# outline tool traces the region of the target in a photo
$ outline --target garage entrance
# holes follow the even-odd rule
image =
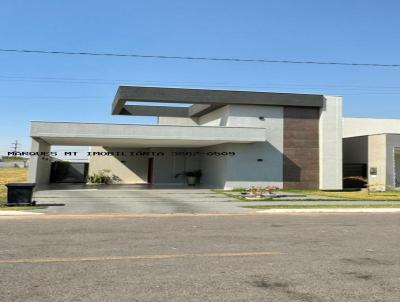
[[[51,163],[50,176],[50,183],[86,183],[87,175],[88,177],[89,164],[87,163],[70,162],[64,161],[57,161]]]

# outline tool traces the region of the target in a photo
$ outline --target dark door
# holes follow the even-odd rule
[[[89,164],[87,163],[82,163],[60,162],[51,162],[50,183],[85,183],[88,174],[88,170]]]
[[[149,158],[148,161],[148,165],[147,178],[147,182],[151,184],[152,182],[153,184],[153,174],[154,162],[154,158]]]

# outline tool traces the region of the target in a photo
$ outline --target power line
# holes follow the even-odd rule
[[[171,81],[149,80],[116,79],[83,78],[47,77],[41,77],[6,75],[0,75],[0,80],[4,79],[7,80],[9,79],[14,80],[28,80],[53,81],[84,81],[84,83],[96,83],[103,84],[101,83],[114,84],[121,84],[124,82],[137,82],[149,84],[172,84],[203,85],[213,85],[230,86],[234,86],[243,85],[243,83],[223,82],[215,82],[193,81]],[[370,86],[338,84],[320,84],[325,87],[340,88],[344,87],[366,89],[364,88],[391,89],[400,89],[400,86]],[[284,86],[309,87],[309,84],[289,83],[248,83],[245,85],[263,85]]]
[[[47,96],[32,96],[28,95],[24,96],[4,96],[0,95],[1,99],[9,100],[22,99],[28,101],[41,101],[48,100],[60,102],[69,100],[80,101],[84,100],[87,101],[95,102],[99,103],[101,100],[101,103],[105,102],[108,104],[110,100],[105,100],[105,96],[91,97],[78,97],[80,96],[73,97],[69,97]],[[346,93],[348,92],[343,93],[339,92],[342,90],[329,90],[331,92],[345,96],[366,95],[400,95],[400,91],[380,91],[382,92],[376,91],[371,91],[356,93],[358,92],[352,93]],[[306,89],[303,91],[309,91],[313,92],[313,89]],[[325,94],[330,94],[326,92],[327,91],[326,89]]]
[[[273,88],[286,89],[298,89],[316,91],[320,90],[340,92],[343,91],[359,91],[370,94],[378,93],[397,94],[400,92],[400,86],[382,86],[360,85],[332,84],[318,84],[314,85],[294,83],[243,83],[221,82],[210,82],[188,81],[184,82],[180,81],[168,81],[142,80],[139,82],[132,83],[129,85],[170,85],[177,85],[181,87],[192,87],[200,85],[203,88],[207,87],[212,88],[224,88],[269,89]],[[132,80],[124,79],[102,79],[80,78],[46,77],[18,76],[0,75],[0,81],[37,81],[49,83],[57,82],[55,83],[104,84],[123,85]],[[81,96],[55,96],[54,98],[60,99],[103,99],[107,96]],[[25,96],[1,96],[4,98],[25,98]],[[32,96],[32,98],[42,98],[39,96]],[[44,96],[43,98],[53,98],[50,96]],[[348,93],[340,93],[344,95]]]
[[[117,57],[143,58],[162,59],[184,60],[203,61],[217,61],[238,62],[261,63],[297,64],[318,65],[331,65],[365,67],[400,67],[400,64],[365,63],[347,62],[335,62],[313,61],[285,60],[256,59],[252,58],[238,58],[216,57],[204,57],[182,56],[155,55],[139,54],[117,53],[104,53],[69,51],[38,50],[28,49],[4,49],[0,48],[0,52],[19,53],[51,54],[55,55],[94,56]]]

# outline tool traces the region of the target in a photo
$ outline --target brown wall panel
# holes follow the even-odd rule
[[[284,107],[284,138],[283,183],[283,188],[318,189],[319,185],[319,108],[291,107]]]

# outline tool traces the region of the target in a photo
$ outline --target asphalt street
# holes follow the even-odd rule
[[[349,301],[400,301],[400,214],[312,214],[290,215],[243,215],[228,215],[137,217],[115,216],[101,217],[94,215],[80,216],[0,217],[0,301]]]

